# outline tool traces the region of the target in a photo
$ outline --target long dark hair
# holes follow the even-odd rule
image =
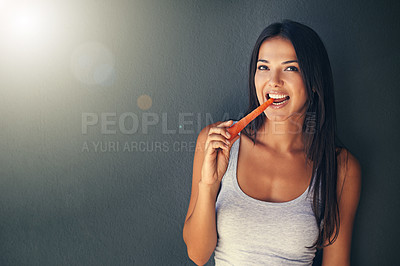
[[[337,238],[339,230],[339,209],[337,195],[337,157],[341,150],[336,134],[336,121],[333,78],[328,55],[323,43],[315,31],[305,25],[285,19],[282,23],[274,23],[264,29],[257,40],[252,53],[249,74],[249,106],[246,113],[250,112],[260,105],[257,97],[254,79],[260,46],[267,39],[278,36],[291,41],[296,53],[301,73],[308,97],[308,106],[302,128],[304,147],[307,159],[313,162],[312,176],[310,184],[310,189],[313,183],[313,210],[319,230],[318,238],[312,247],[322,248],[333,243]],[[265,121],[266,117],[264,113],[253,120],[242,132],[255,143],[257,131]],[[324,245],[327,239],[328,244]]]

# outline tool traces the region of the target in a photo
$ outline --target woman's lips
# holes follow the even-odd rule
[[[277,109],[283,108],[283,107],[287,105],[289,100],[290,100],[290,97],[288,96],[284,97],[286,98],[282,98],[274,99],[274,101],[270,106],[270,108]],[[268,94],[267,96],[267,101],[270,98]]]
[[[277,109],[282,108],[288,104],[288,101],[291,99],[285,99],[284,101],[277,103],[275,103],[275,102],[270,105],[271,108]]]

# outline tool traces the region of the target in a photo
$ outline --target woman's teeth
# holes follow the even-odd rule
[[[278,106],[283,104],[289,100],[287,99],[284,100],[280,102],[275,102],[271,104],[273,105]]]
[[[268,94],[269,98],[279,99],[289,97],[287,95],[279,94]]]
[[[288,95],[280,94],[271,93],[267,94],[267,99],[272,98],[274,99],[274,103],[273,101],[272,105],[277,106],[281,105],[287,102],[290,98]]]

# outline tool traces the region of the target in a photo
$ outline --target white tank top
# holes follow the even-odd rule
[[[268,202],[255,199],[244,193],[239,186],[237,179],[237,166],[240,138],[233,144],[230,153],[230,158],[227,170],[221,182],[221,188],[216,203],[217,228],[218,238],[214,256],[216,266],[229,265],[238,265],[242,266],[249,265],[312,265],[316,250],[307,248],[314,244],[318,236],[318,229],[312,208],[312,193],[307,195],[309,188],[301,195],[293,200],[281,203]]]

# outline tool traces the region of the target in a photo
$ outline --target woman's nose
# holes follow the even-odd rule
[[[279,71],[271,71],[270,73],[269,86],[274,87],[278,87],[282,85],[282,82]]]

